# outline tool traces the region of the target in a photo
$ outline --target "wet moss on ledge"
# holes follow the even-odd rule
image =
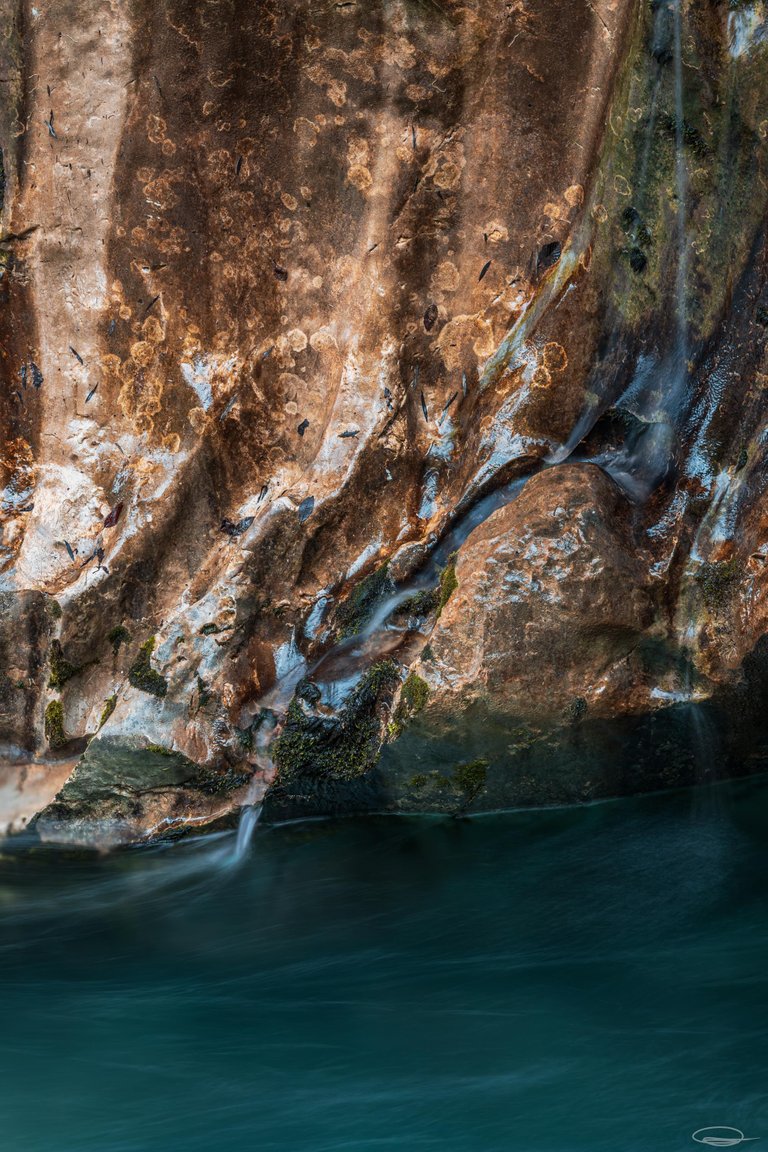
[[[400,702],[405,705],[409,712],[414,714],[420,712],[426,704],[429,694],[428,684],[416,673],[412,671],[406,679],[403,685]]]
[[[155,645],[155,637],[150,637],[140,648],[136,659],[129,670],[128,677],[131,685],[149,694],[162,698],[167,694],[167,680],[151,667],[151,658]]]
[[[62,703],[58,700],[53,700],[46,706],[44,717],[44,730],[46,739],[51,750],[56,750],[64,746],[68,741],[64,726],[64,712]]]
[[[402,601],[397,611],[397,616],[412,616],[423,617],[427,616],[437,608],[440,596],[439,589],[434,588],[421,590]]]

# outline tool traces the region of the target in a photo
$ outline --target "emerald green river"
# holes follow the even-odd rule
[[[0,862],[0,1137],[8,1152],[273,1152],[328,1152],[403,1149],[413,1152],[670,1152],[704,1146],[692,1134],[713,1125],[768,1142],[768,779],[568,810],[510,813],[467,820],[383,818],[257,828],[245,858],[236,861],[231,833],[106,856],[64,853],[28,836],[4,842]]]

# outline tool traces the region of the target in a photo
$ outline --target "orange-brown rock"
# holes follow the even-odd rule
[[[648,557],[631,527],[631,508],[619,487],[594,466],[573,464],[541,472],[529,481],[518,498],[497,511],[470,535],[458,554],[456,568],[457,588],[447,603],[429,640],[429,656],[416,669],[429,687],[429,702],[423,715],[450,714],[483,702],[496,710],[544,722],[582,714],[605,716],[631,708],[648,708],[649,700],[642,665],[642,650],[654,618],[649,589]]]

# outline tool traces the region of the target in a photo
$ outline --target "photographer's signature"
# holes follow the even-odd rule
[[[726,1126],[710,1126],[699,1129],[692,1134],[692,1139],[698,1143],[715,1148],[730,1148],[740,1145],[745,1142],[756,1140],[760,1137],[748,1137],[739,1129]]]

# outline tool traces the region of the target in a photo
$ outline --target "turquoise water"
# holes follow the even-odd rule
[[[233,865],[233,835],[101,858],[6,845],[0,864],[0,1136],[11,1152],[183,1152],[374,1150],[465,1152],[672,1152],[699,1147],[690,1135],[704,1125],[731,1125],[768,1142],[766,1011],[768,1004],[768,784],[764,779],[715,789],[563,811],[494,816],[470,821],[387,819],[257,829],[247,860]]]

